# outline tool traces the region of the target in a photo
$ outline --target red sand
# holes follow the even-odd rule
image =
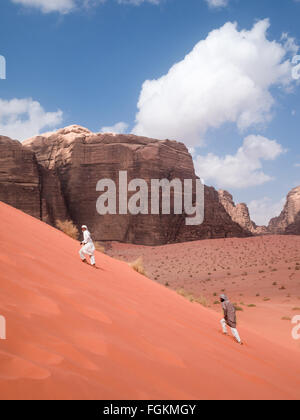
[[[239,347],[231,338],[223,336],[219,330],[219,314],[199,305],[192,304],[167,288],[139,275],[122,262],[114,260],[97,252],[97,261],[102,269],[96,270],[81,263],[78,256],[79,244],[58,231],[0,202],[0,314],[5,316],[7,321],[7,340],[0,340],[0,399],[88,399],[92,398],[103,399],[217,399],[265,398],[272,399],[300,399],[300,372],[299,353],[292,349],[285,349],[242,327],[241,332],[247,344]]]
[[[300,236],[266,236],[262,237],[208,240],[157,247],[146,247],[113,243],[108,254],[127,261],[133,261],[142,255],[147,275],[152,279],[174,290],[183,289],[196,298],[202,296],[206,299],[208,306],[221,314],[221,310],[218,298],[220,293],[226,293],[243,311],[237,313],[239,326],[246,326],[265,337],[287,348],[293,348],[300,351],[300,340],[294,340],[291,333],[293,326],[290,320],[296,315],[300,315]]]

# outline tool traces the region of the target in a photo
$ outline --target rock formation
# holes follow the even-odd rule
[[[35,217],[40,217],[40,184],[38,168],[35,156],[33,152],[23,147],[20,142],[9,138],[0,136],[0,200],[17,208]]]
[[[0,200],[33,216],[51,224],[58,218],[65,219],[67,215],[65,204],[60,189],[60,184],[58,179],[53,171],[49,171],[38,164],[35,154],[28,148],[23,147],[20,142],[9,138],[0,136]]]
[[[250,235],[239,224],[234,222],[224,209],[218,198],[218,193],[212,188],[205,187],[205,219],[203,224],[199,226],[185,226],[185,215],[141,215],[133,216],[129,214],[121,215],[108,215],[100,216],[96,210],[96,201],[100,194],[96,189],[97,181],[106,178],[114,180],[118,188],[118,178],[120,170],[128,170],[128,180],[139,178],[149,181],[153,179],[196,179],[192,158],[184,144],[167,140],[161,141],[132,135],[95,134],[80,126],[70,126],[53,133],[38,136],[23,142],[23,147],[34,153],[39,165],[45,172],[52,171],[59,182],[59,187],[52,186],[53,190],[47,195],[58,197],[60,189],[69,216],[77,226],[88,224],[96,240],[111,241],[118,241],[149,245],[154,245],[200,239],[204,238],[237,237]],[[50,189],[51,182],[47,182]]]
[[[276,234],[300,234],[300,185],[289,192],[284,208],[280,215],[278,217],[271,219],[268,228],[271,233]]]
[[[251,220],[248,207],[245,203],[236,204],[234,203],[232,195],[228,192],[224,190],[219,190],[218,193],[220,202],[223,206],[232,219],[234,221],[239,224],[242,228],[256,235],[268,234],[268,229],[264,226],[258,226]]]

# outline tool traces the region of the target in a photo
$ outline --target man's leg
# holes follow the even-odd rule
[[[95,257],[93,253],[90,257],[91,266],[92,264],[94,267],[95,263]]]
[[[220,322],[222,327],[223,333],[226,334],[227,334],[227,330],[226,323],[225,319],[222,319]]]
[[[85,246],[84,246],[80,249],[79,254],[82,261],[86,261],[85,252]]]
[[[237,329],[235,328],[231,328],[231,330],[232,334],[238,343],[241,343],[241,340]]]

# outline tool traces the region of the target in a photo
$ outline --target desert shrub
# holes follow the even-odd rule
[[[300,311],[300,307],[295,307],[291,310],[296,311]]]
[[[256,307],[256,305],[254,304],[249,304],[248,307],[251,308]]]
[[[181,289],[177,289],[176,292],[181,296],[187,299],[192,302],[194,301],[194,299],[193,295],[187,292],[187,291],[182,288]]]
[[[98,242],[94,242],[95,247],[96,251],[103,253],[105,252],[105,247],[103,246]]]
[[[243,311],[243,308],[239,306],[236,304],[234,304],[235,310],[238,311]]]
[[[194,299],[194,302],[198,303],[205,307],[209,306],[208,305],[207,299],[203,296],[201,296],[199,297]]]
[[[143,258],[141,257],[140,256],[137,260],[131,263],[129,263],[129,266],[134,270],[140,274],[144,275],[145,276],[146,274],[145,269],[143,263]]]
[[[203,306],[207,307],[208,305],[207,299],[204,296],[196,297],[192,294],[181,288],[182,289],[177,289],[177,293],[188,300],[192,303],[197,303],[202,305]]]
[[[280,319],[287,321],[291,321],[291,318],[286,316],[285,316]]]
[[[79,234],[78,230],[71,220],[66,220],[64,221],[60,220],[56,220],[56,227],[64,233],[70,237],[76,240],[78,240],[79,236]]]

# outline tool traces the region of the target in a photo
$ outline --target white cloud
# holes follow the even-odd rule
[[[296,167],[300,167],[300,163],[295,163],[294,166]]]
[[[24,99],[0,100],[0,135],[7,136],[21,141],[28,138],[41,133],[46,128],[54,128],[56,125],[61,123],[63,118],[63,114],[61,110],[57,110],[56,112],[46,112],[40,104],[40,103],[29,98]]]
[[[112,126],[105,126],[100,129],[100,132],[108,133],[121,134],[126,133],[128,129],[129,125],[127,123],[123,122],[119,122]]]
[[[297,54],[299,47],[296,42],[295,38],[289,36],[288,33],[283,33],[281,37],[281,39],[284,43],[284,47],[286,51],[290,52],[293,54]]]
[[[76,4],[75,0],[10,0],[14,3],[19,4],[23,6],[28,7],[40,9],[43,13],[58,12],[63,14],[68,13],[75,9],[76,8]]]
[[[200,41],[184,59],[171,67],[167,74],[156,80],[147,80],[143,84],[138,103],[138,112],[136,116],[136,124],[133,133],[161,139],[170,138],[184,141],[188,145],[203,144],[205,134],[209,128],[217,128],[227,122],[235,123],[240,130],[269,121],[274,101],[270,89],[274,86],[287,87],[292,83],[291,70],[291,62],[285,58],[287,53],[285,46],[286,40],[280,42],[270,41],[266,38],[269,25],[269,20],[263,20],[256,23],[251,30],[238,30],[237,24],[227,23],[219,29],[212,31],[205,40]]]
[[[261,185],[273,179],[272,177],[264,173],[262,169],[262,160],[275,160],[280,154],[284,153],[283,147],[274,140],[270,140],[262,136],[256,135],[250,135],[244,139],[243,145],[240,147],[235,155],[227,155],[223,158],[210,153],[205,156],[198,155],[194,160],[195,168],[197,174],[207,180],[213,181],[219,188],[245,188],[253,186]]]
[[[142,4],[143,3],[149,3],[157,5],[162,1],[160,0],[118,0],[118,3],[121,4],[128,4],[138,6]]]
[[[279,202],[274,202],[270,197],[265,197],[258,200],[254,200],[249,203],[248,206],[251,218],[257,225],[268,225],[269,221],[274,217],[279,216],[284,206],[285,202],[285,198],[282,198]]]
[[[219,8],[226,7],[228,4],[228,0],[205,0],[211,9],[212,8]]]
[[[23,5],[21,6],[33,8],[40,10],[43,13],[57,12],[62,14],[66,14],[79,9],[83,7],[88,7],[95,6],[102,3],[104,3],[108,0],[11,0],[13,3]],[[128,4],[137,6],[147,2],[155,5],[159,4],[161,0],[115,0],[120,4]]]

